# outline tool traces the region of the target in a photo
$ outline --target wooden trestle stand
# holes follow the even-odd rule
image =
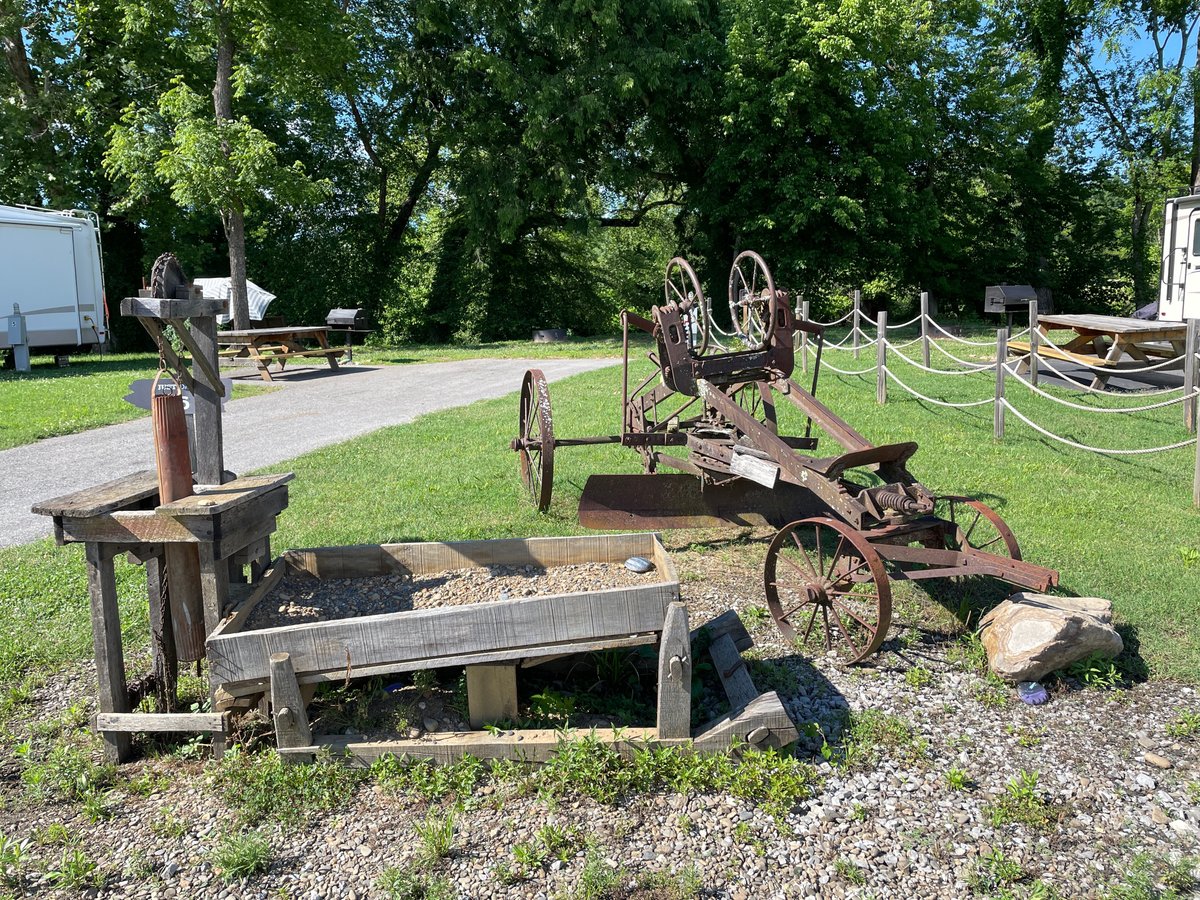
[[[213,631],[232,604],[246,598],[271,561],[270,536],[277,528],[276,518],[287,505],[290,474],[236,477],[224,470],[221,400],[215,315],[223,310],[224,301],[203,298],[190,285],[171,298],[126,298],[121,305],[122,314],[136,316],[158,344],[161,355],[193,393],[196,468],[194,494],[160,504],[158,479],[154,471],[145,471],[35,505],[33,512],[53,517],[56,542],[85,544],[94,650],[99,691],[96,728],[103,737],[107,759],[122,763],[131,755],[130,732],[210,732],[215,755],[223,750],[228,723],[224,713],[177,713],[175,690],[178,668],[168,587],[163,591],[168,546],[194,544],[199,558],[199,585],[180,585],[176,590],[200,591],[205,637]],[[121,553],[146,568],[154,671],[130,686],[126,676],[113,560]],[[192,356],[193,368],[189,374],[163,334],[163,325],[171,325]],[[155,695],[156,713],[131,712],[144,698]]]

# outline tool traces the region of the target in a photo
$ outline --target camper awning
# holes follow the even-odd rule
[[[264,318],[268,306],[277,297],[247,279],[247,291],[250,320],[260,321]],[[231,299],[231,277],[215,277],[213,278],[195,278],[194,284],[200,286],[206,298],[225,300]],[[217,315],[217,321],[222,324],[227,324],[232,318],[228,315]]]

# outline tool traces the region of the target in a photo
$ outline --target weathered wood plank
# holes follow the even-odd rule
[[[210,520],[197,520],[184,524],[169,517],[161,516],[154,510],[104,512],[86,517],[64,516],[60,518],[64,542],[129,543],[188,543],[212,539],[212,525]]]
[[[700,728],[694,739],[694,748],[699,751],[722,750],[727,748],[736,740],[762,749],[783,747],[797,739],[798,733],[794,723],[776,692],[770,691],[760,695],[739,712],[733,713]]]
[[[250,501],[259,496],[286,484],[294,479],[294,473],[243,476],[225,484],[206,484],[197,486],[197,493],[158,507],[162,514],[173,517],[188,516],[209,516],[229,511]]]
[[[101,713],[96,714],[96,730],[103,732],[223,732],[227,731],[226,718],[222,713]]]
[[[158,495],[158,485],[156,472],[145,470],[89,488],[64,495],[35,504],[31,509],[33,513],[42,515],[84,517],[98,515],[118,510]]]
[[[714,639],[709,648],[709,652],[732,709],[736,712],[747,706],[759,695],[743,659],[728,633]]]
[[[466,666],[466,677],[469,720],[472,728],[481,728],[485,724],[507,721],[514,722],[518,717],[516,666],[511,664],[482,664]]]
[[[260,600],[267,595],[288,572],[290,568],[284,563],[278,562],[266,571],[261,580],[254,588],[249,597],[235,607],[231,614],[223,619],[210,635],[214,636],[239,631],[242,626]]]
[[[296,671],[304,673],[422,660],[429,664],[436,659],[487,652],[525,650],[516,657],[538,653],[536,648],[661,630],[667,606],[678,598],[677,585],[656,584],[641,588],[616,588],[586,593],[523,598],[453,607],[419,610],[213,636],[207,642],[211,671],[219,684],[266,677],[271,653],[290,652]]]
[[[735,647],[740,653],[753,647],[753,641],[737,614],[735,610],[728,610],[720,615],[695,629],[691,632],[690,639],[693,646],[700,639],[701,633],[706,633],[709,640],[714,641],[723,635],[729,635],[732,639]]]
[[[276,653],[269,658],[270,671],[271,701],[278,745],[281,749],[311,745],[312,735],[300,689],[290,657],[287,653]]]
[[[156,319],[189,318],[195,316],[213,316],[226,311],[227,301],[200,296],[186,299],[141,297],[128,297],[121,299],[121,315]]]
[[[213,544],[204,543],[196,545],[199,563],[199,576],[204,622],[204,635],[211,635],[220,623],[227,606],[230,588],[228,566],[216,556]]]
[[[125,672],[113,558],[109,550],[97,544],[88,543],[85,550],[88,579],[94,654],[99,689],[98,710],[103,713],[129,713],[129,700]],[[131,743],[127,734],[102,734],[105,757],[111,762],[124,762],[131,754]]]
[[[690,737],[692,659],[689,636],[686,606],[680,602],[672,602],[667,610],[659,648],[657,710],[657,731],[660,738]]]

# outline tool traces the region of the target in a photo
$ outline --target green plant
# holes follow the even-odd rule
[[[851,713],[843,732],[844,742],[842,749],[843,763],[848,766],[871,766],[886,755],[913,765],[925,759],[928,749],[928,740],[916,733],[912,723],[902,718],[869,709]]]
[[[904,674],[905,683],[910,687],[916,689],[920,689],[929,685],[933,679],[932,673],[926,668],[918,664],[907,669]]]
[[[75,890],[91,887],[99,887],[103,879],[101,871],[95,862],[90,859],[80,848],[64,852],[56,868],[46,872],[47,876],[56,887]]]
[[[214,867],[222,879],[228,882],[240,880],[265,871],[270,865],[271,851],[268,841],[260,833],[248,832],[226,834],[219,839],[211,854]]]
[[[1200,804],[1200,781],[1192,781],[1187,784],[1186,788],[1189,799],[1193,804]]]
[[[164,838],[178,839],[187,833],[190,827],[189,823],[178,817],[171,808],[164,808],[160,814],[151,824],[151,829],[156,836]]]
[[[1024,879],[1026,875],[1021,866],[997,848],[980,856],[976,864],[974,871],[969,879],[969,883],[973,890],[979,893],[989,894],[1008,887]]]
[[[621,870],[611,867],[597,850],[590,850],[587,855],[582,869],[572,892],[572,897],[578,900],[602,900],[614,892],[621,882],[623,874]]]
[[[1190,738],[1200,733],[1200,713],[1188,711],[1180,711],[1175,719],[1166,726],[1166,732],[1170,737],[1178,739]]]
[[[438,687],[437,671],[430,669],[415,670],[412,674],[412,683],[417,692],[423,696],[430,696]]]
[[[360,772],[344,765],[326,755],[320,755],[313,763],[304,765],[289,765],[275,752],[270,750],[252,754],[244,753],[234,750],[226,753],[220,762],[213,767],[213,781],[225,802],[237,809],[245,821],[278,820],[299,823],[308,814],[337,807],[349,801],[363,777]]]
[[[973,692],[974,698],[984,706],[992,708],[1004,708],[1010,701],[1013,687],[989,672],[983,677],[983,683],[976,686]]]
[[[839,857],[834,864],[835,870],[840,877],[847,882],[854,885],[860,885],[865,884],[866,879],[862,870],[847,859],[843,857]]]
[[[1006,727],[1007,733],[1017,738],[1017,744],[1022,747],[1027,748],[1031,748],[1039,746],[1042,741],[1042,736],[1040,732],[1033,728],[1013,724]]]
[[[944,777],[947,784],[952,790],[959,791],[965,791],[970,789],[974,783],[965,770],[957,767],[953,767],[945,772]]]
[[[485,775],[485,767],[482,761],[470,755],[466,755],[448,765],[439,765],[429,760],[402,759],[392,756],[381,757],[371,767],[371,775],[384,790],[395,793],[415,796],[430,802],[448,798],[460,801],[470,796]]]
[[[81,796],[83,814],[91,823],[96,823],[112,817],[112,803],[115,796],[115,791],[102,791],[94,789],[90,789]]]
[[[1119,687],[1123,682],[1122,673],[1112,658],[1095,652],[1071,664],[1066,671],[1067,675],[1079,681],[1084,687],[1099,690],[1108,690]]]
[[[1200,882],[1195,873],[1200,864],[1200,859],[1185,857],[1168,865],[1160,878],[1166,887],[1182,896],[1187,896],[1195,893],[1200,886]]]
[[[387,867],[382,873],[376,884],[380,891],[390,900],[453,900],[458,896],[452,884],[442,877],[419,873],[398,867]]]
[[[107,764],[97,765],[86,750],[77,744],[60,740],[53,743],[48,754],[42,759],[38,759],[32,745],[27,743],[19,746],[16,753],[22,764],[21,780],[29,793],[37,799],[63,799],[77,803],[112,785],[116,777],[116,767]]]
[[[967,632],[948,648],[947,655],[947,661],[960,666],[963,670],[977,674],[982,675],[988,672],[987,653],[977,632]]]
[[[1200,562],[1200,550],[1194,547],[1186,546],[1181,546],[1177,548],[1181,561],[1185,568],[1191,568],[1198,562]]]
[[[743,609],[739,615],[744,625],[748,631],[753,631],[762,625],[769,618],[769,613],[767,609],[760,605],[752,605]]]
[[[1185,897],[1193,896],[1199,885],[1193,873],[1200,860],[1186,857],[1174,862],[1159,860],[1144,854],[1140,854],[1133,859],[1128,871],[1119,883],[1110,887],[1105,895],[1106,900],[1181,900]]]
[[[699,869],[692,865],[674,872],[661,871],[644,874],[637,879],[637,886],[640,890],[649,892],[655,897],[659,897],[665,900],[688,900],[700,896],[704,883]]]
[[[65,845],[74,843],[78,840],[78,836],[74,834],[62,823],[55,822],[38,831],[36,837],[38,843],[44,845]]]
[[[1007,783],[1005,791],[987,810],[990,821],[994,828],[1006,823],[1019,824],[1038,829],[1046,829],[1058,820],[1063,811],[1043,798],[1039,792],[1039,773],[1021,770],[1016,777]]]
[[[869,817],[869,812],[866,806],[857,802],[852,805],[851,819],[856,822],[862,823],[867,821]]]
[[[431,810],[427,814],[425,820],[414,825],[414,829],[421,843],[421,857],[430,864],[452,855],[455,832],[455,819],[452,813],[439,814]]]
[[[22,876],[22,871],[29,859],[28,853],[29,843],[28,839],[17,840],[0,833],[0,882],[10,887],[15,887],[20,883]]]

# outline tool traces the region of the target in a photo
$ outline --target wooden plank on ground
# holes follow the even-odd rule
[[[725,634],[730,636],[736,649],[740,652],[750,649],[754,642],[734,609],[726,612],[693,630],[690,639],[693,646],[701,638],[701,634],[705,633],[710,641],[714,641]]]
[[[657,708],[657,731],[660,738],[677,738],[690,736],[692,661],[686,607],[682,602],[673,602],[668,608],[659,647]]]
[[[221,713],[101,713],[96,714],[96,730],[103,732],[223,732],[227,731],[225,715]]]
[[[303,700],[290,657],[287,653],[275,653],[269,660],[272,711],[276,730],[277,741],[279,748],[286,748],[309,745],[313,739]]]
[[[760,695],[739,712],[733,713],[700,728],[694,740],[695,749],[702,751],[727,749],[735,739],[760,748],[778,748],[797,740],[798,734],[795,725],[776,692],[770,691]]]
[[[724,634],[714,640],[708,649],[721,682],[734,712],[739,711],[748,705],[759,695],[743,659],[729,634]]]

